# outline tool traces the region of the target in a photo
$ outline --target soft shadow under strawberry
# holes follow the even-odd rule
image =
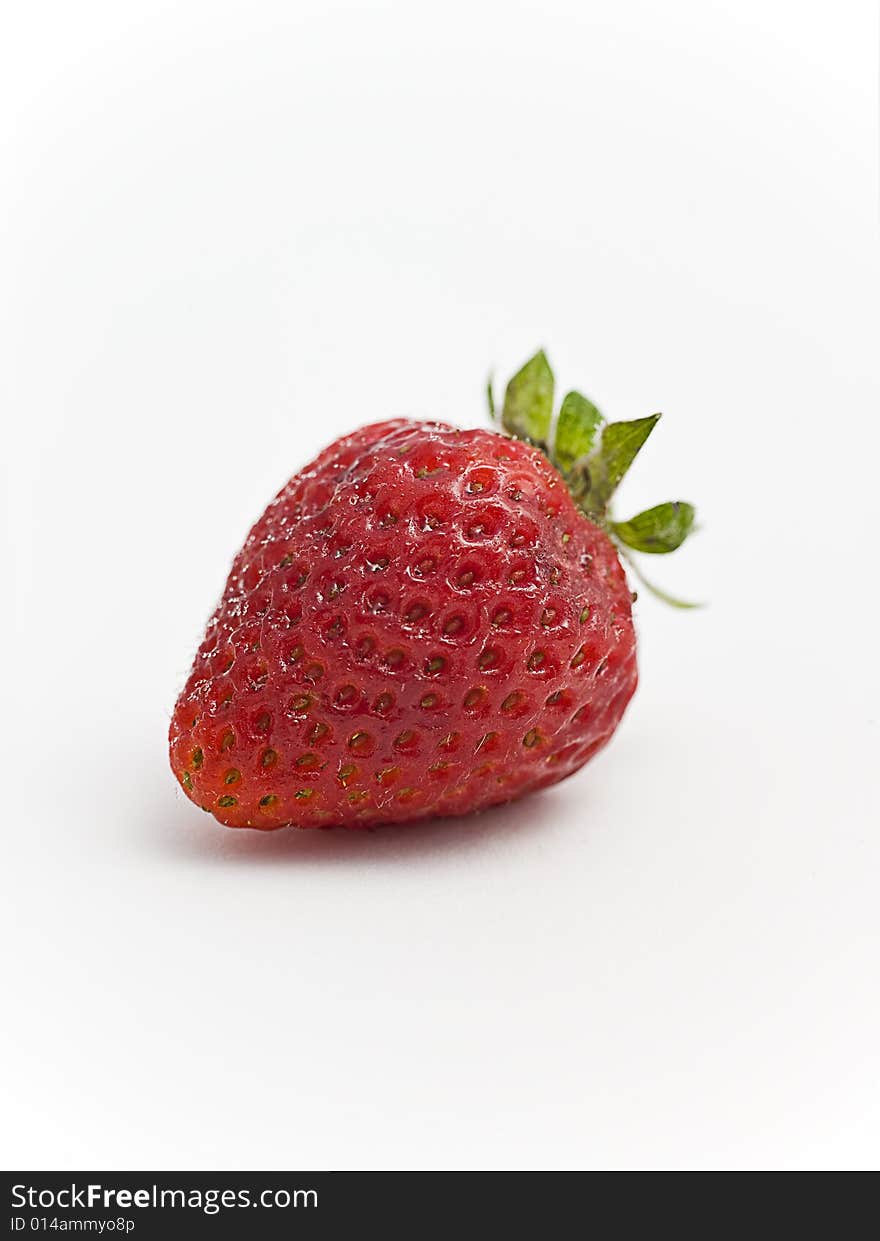
[[[330,828],[308,830],[289,828],[266,832],[218,827],[208,819],[194,819],[189,804],[179,801],[159,826],[154,819],[149,835],[162,852],[186,860],[208,863],[238,864],[247,866],[288,862],[295,865],[374,865],[378,862],[405,862],[462,850],[489,848],[501,840],[551,831],[560,824],[558,793],[553,787],[528,799],[474,814],[365,829]]]

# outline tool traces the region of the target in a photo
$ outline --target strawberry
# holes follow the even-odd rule
[[[252,529],[234,564],[174,712],[170,730],[170,765],[188,797],[227,826],[261,828],[371,825],[482,810],[561,780],[576,771],[611,738],[637,685],[636,648],[629,586],[617,550],[670,552],[688,535],[695,514],[689,504],[668,502],[621,523],[608,516],[608,500],[660,416],[607,424],[586,397],[569,392],[553,424],[553,375],[540,352],[508,384],[498,430],[461,430],[441,423],[399,420],[373,424],[335,442],[287,483]]]

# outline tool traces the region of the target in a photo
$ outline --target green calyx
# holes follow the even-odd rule
[[[565,396],[554,421],[554,375],[543,350],[535,354],[508,383],[500,416],[496,408],[491,378],[487,387],[490,415],[507,434],[530,443],[542,451],[562,475],[578,508],[594,523],[604,529],[645,587],[664,601],[676,607],[691,608],[699,605],[676,599],[649,582],[632,559],[631,552],[666,554],[678,549],[694,528],[695,509],[685,501],[667,501],[637,514],[626,521],[615,520],[610,503],[616,489],[659,420],[659,413],[631,421],[606,422],[596,405],[574,390]]]

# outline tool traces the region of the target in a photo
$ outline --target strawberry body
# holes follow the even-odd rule
[[[187,796],[227,826],[261,828],[371,825],[482,810],[558,781],[580,768],[611,737],[637,685],[636,652],[629,588],[611,539],[577,509],[562,477],[539,449],[496,432],[403,420],[374,424],[336,442],[286,485],[254,526],[237,557],[173,715],[170,731],[170,763]]]

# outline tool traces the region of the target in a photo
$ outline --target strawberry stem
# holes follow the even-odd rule
[[[607,422],[592,401],[573,390],[564,397],[556,419],[553,414],[555,379],[544,350],[540,350],[508,381],[500,416],[502,430],[540,449],[562,475],[575,503],[583,515],[608,533],[637,577],[649,591],[673,607],[690,608],[703,606],[675,598],[646,579],[632,558],[631,551],[664,555],[677,549],[694,530],[695,508],[685,501],[667,501],[639,513],[627,521],[614,521],[609,506],[615,491],[660,419],[660,413],[629,421]],[[491,420],[498,421],[491,375],[486,386]]]
[[[619,555],[628,564],[634,575],[647,590],[661,601],[673,607],[684,610],[699,609],[706,606],[704,602],[688,601],[672,595],[659,587],[647,578],[633,559],[630,553],[615,539]]]

